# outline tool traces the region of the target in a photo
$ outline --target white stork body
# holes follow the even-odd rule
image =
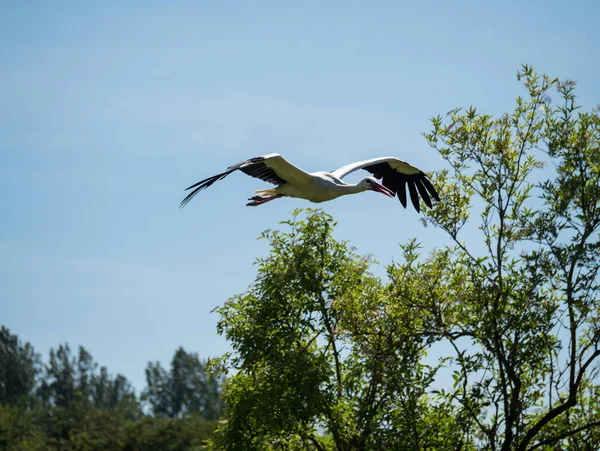
[[[420,212],[419,195],[428,206],[432,205],[430,196],[439,201],[436,190],[422,171],[401,160],[391,157],[378,158],[349,164],[332,172],[322,172],[306,173],[290,163],[278,154],[269,154],[247,160],[229,167],[226,171],[203,180],[187,188],[187,190],[194,189],[181,201],[181,207],[185,206],[198,192],[210,186],[215,182],[224,178],[231,173],[240,170],[250,176],[275,184],[275,188],[255,191],[258,195],[251,198],[247,206],[256,206],[281,197],[301,198],[316,203],[332,200],[341,196],[371,190],[393,197],[397,194],[403,206],[406,207],[406,187],[408,186],[412,202],[416,210]],[[368,177],[356,184],[345,183],[342,178],[359,169],[364,169],[372,173],[376,179],[383,179],[383,184],[378,183],[374,178]]]
[[[341,179],[334,177],[329,173],[325,172],[316,172],[307,174],[311,178],[302,184],[294,183],[286,183],[275,188],[267,190],[257,190],[256,193],[261,195],[268,194],[277,194],[289,197],[304,199],[314,203],[319,203],[332,200],[344,195],[357,193],[366,190],[356,184],[346,184]]]

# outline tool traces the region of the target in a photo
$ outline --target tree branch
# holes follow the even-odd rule
[[[315,447],[318,451],[327,451],[325,447],[318,441],[318,439],[311,434],[312,435],[305,435],[304,437],[310,441]]]
[[[594,427],[600,426],[600,421],[596,421],[587,424],[574,430],[563,433],[551,438],[542,441],[537,443],[531,447],[526,450],[531,451],[539,447],[552,444],[571,436],[575,435],[585,430],[590,429]]]
[[[329,343],[332,347],[332,351],[334,356],[336,375],[338,396],[341,398],[343,395],[343,390],[341,370],[341,366],[339,357],[339,353],[336,345],[334,333],[329,316],[327,312],[326,304],[322,294],[320,294],[321,312],[323,317],[324,323],[328,333],[329,337]]]

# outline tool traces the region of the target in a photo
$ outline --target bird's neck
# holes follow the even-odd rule
[[[344,196],[346,194],[353,194],[362,192],[366,190],[365,186],[358,183],[356,184],[348,184],[344,185],[343,192]]]

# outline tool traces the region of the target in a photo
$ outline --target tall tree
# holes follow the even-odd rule
[[[422,336],[410,331],[420,321],[413,310],[395,301],[399,288],[386,286],[368,271],[373,260],[357,256],[346,243],[336,241],[332,234],[334,223],[331,217],[319,210],[307,210],[306,219],[301,219],[297,211],[290,221],[285,221],[289,231],[264,232],[271,245],[270,257],[260,260],[256,281],[247,293],[232,298],[220,310],[219,332],[225,334],[235,352],[214,363],[238,370],[225,384],[223,397],[225,421],[216,444],[225,449],[314,449],[319,450],[416,449],[425,448],[452,449],[461,442],[460,429],[455,425],[463,419],[452,415],[452,406],[439,405],[425,392],[437,370],[422,363],[426,343]]]
[[[132,385],[125,376],[118,374],[114,377],[109,374],[107,368],[102,366],[99,372],[95,372],[91,377],[90,384],[91,404],[95,409],[106,410],[118,410],[130,418],[134,418],[140,415],[140,407]]]
[[[52,407],[66,408],[74,401],[79,402],[82,407],[110,410],[121,409],[130,416],[137,416],[139,409],[133,386],[125,377],[119,374],[114,377],[109,374],[107,368],[102,366],[98,372],[98,364],[94,361],[92,355],[81,345],[78,350],[77,357],[73,355],[69,346],[65,344],[59,346],[57,350],[51,349],[48,363],[45,368],[45,372],[37,393],[45,406]]]
[[[399,269],[413,274],[405,288],[409,295],[404,303],[420,310],[424,323],[421,331],[431,339],[449,342],[455,348],[455,387],[442,396],[471,421],[470,435],[476,445],[493,450],[525,450],[561,442],[599,426],[598,412],[579,416],[576,408],[586,404],[586,397],[597,390],[595,382],[600,360],[600,287],[598,273],[600,266],[600,119],[597,112],[583,113],[575,103],[574,83],[537,75],[531,67],[524,66],[518,76],[527,90],[528,99],[518,98],[513,112],[496,118],[471,109],[453,111],[445,118],[433,118],[434,129],[426,138],[452,168],[437,175],[442,197],[441,207],[429,212],[429,222],[444,229],[456,245],[436,252],[419,264],[404,263]],[[556,106],[551,103],[550,90],[556,86],[560,100]]]
[[[77,393],[82,399],[89,400],[92,394],[92,380],[97,369],[97,364],[89,352],[84,347],[80,346],[78,350],[78,354],[76,362],[76,379],[75,384]]]
[[[170,377],[167,371],[161,366],[160,362],[156,362],[149,362],[145,371],[147,385],[141,395],[141,399],[149,404],[154,415],[160,418],[170,418],[172,410],[171,405]]]
[[[75,368],[77,364],[75,358],[71,355],[71,351],[68,344],[61,344],[56,351],[51,349],[49,355],[49,360],[45,367],[45,371],[43,379],[39,388],[38,393],[44,405],[49,406],[65,407],[76,398],[76,372]]]
[[[176,350],[171,365],[171,371],[172,415],[176,417],[185,416],[195,413],[206,419],[213,420],[218,418],[219,406],[219,392],[218,379],[207,374],[203,364],[196,353],[188,353],[181,347]]]
[[[17,335],[11,334],[10,330],[4,326],[0,330],[0,404],[9,404],[15,406],[25,407],[30,406],[34,403],[34,391],[36,387],[36,378],[40,370],[40,357],[29,343],[24,344],[18,339]]]
[[[146,371],[147,387],[142,396],[150,404],[154,415],[165,418],[175,418],[197,414],[206,419],[211,420],[218,418],[219,407],[219,380],[214,377],[210,377],[196,353],[188,353],[181,347],[176,350],[168,373],[158,362],[148,364]]]

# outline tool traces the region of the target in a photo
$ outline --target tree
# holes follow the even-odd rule
[[[600,258],[600,119],[597,112],[583,113],[575,103],[574,83],[537,75],[528,65],[518,75],[527,90],[529,99],[517,98],[514,112],[495,118],[472,109],[451,111],[446,119],[433,118],[433,131],[425,136],[452,168],[437,174],[442,200],[440,207],[428,212],[428,222],[444,229],[456,245],[433,253],[426,259],[417,263],[406,260],[398,269],[412,272],[403,302],[418,310],[423,321],[420,331],[430,339],[448,341],[455,350],[454,388],[441,396],[470,420],[469,436],[478,447],[495,450],[526,450],[556,444],[599,426],[599,415],[576,415],[582,423],[569,424],[576,410],[588,402],[585,386],[594,391],[600,353],[600,305],[598,301]],[[549,94],[552,87],[557,87],[561,102],[553,107]],[[480,236],[472,226],[477,220]]]
[[[93,408],[101,410],[115,410],[120,412],[128,418],[137,418],[141,414],[139,403],[132,385],[125,376],[118,374],[114,377],[109,374],[107,368],[102,366],[99,373],[94,373],[91,377],[91,403]]]
[[[22,344],[17,336],[12,334],[8,328],[3,326],[0,330],[0,404],[5,404],[24,407],[31,406],[35,403],[34,393],[36,386],[36,378],[40,370],[40,357],[29,343]]]
[[[145,371],[146,377],[147,385],[141,396],[142,401],[149,402],[153,415],[160,418],[168,418],[171,414],[171,400],[169,384],[169,373],[161,366],[160,362],[149,362]]]
[[[163,418],[176,418],[189,416],[195,413],[206,420],[214,420],[218,418],[220,406],[219,401],[220,382],[218,378],[212,377],[207,373],[203,364],[196,353],[188,353],[181,347],[176,350],[171,363],[171,368],[168,373],[158,362],[148,364],[146,371],[147,387],[141,397],[150,404],[154,415]]]
[[[422,364],[426,343],[420,335],[411,333],[411,326],[420,323],[413,310],[395,302],[396,293],[369,272],[370,258],[359,257],[348,245],[333,238],[334,219],[319,210],[307,210],[306,220],[301,220],[298,210],[286,223],[289,232],[265,232],[263,237],[269,240],[272,252],[268,258],[260,260],[256,281],[247,293],[234,297],[218,310],[221,317],[217,329],[227,337],[235,351],[213,364],[237,369],[237,373],[226,381],[223,396],[225,420],[216,443],[225,449],[312,449],[318,450],[405,449],[433,448],[452,449],[462,441],[455,423],[463,420],[453,416],[450,408],[435,402],[426,392],[437,370]]]
[[[218,418],[219,410],[219,380],[206,372],[203,364],[196,353],[188,353],[181,347],[176,350],[171,366],[172,415],[177,417],[190,415],[195,413],[208,420],[214,420]]]
[[[58,346],[58,350],[50,349],[49,361],[45,368],[45,372],[44,377],[38,390],[38,394],[44,405],[49,406],[65,407],[76,398],[76,375],[75,368],[77,363],[74,357],[72,357],[70,347],[67,344]]]
[[[48,363],[45,367],[45,373],[38,390],[38,395],[45,407],[69,408],[71,403],[77,402],[85,409],[120,410],[131,418],[139,415],[139,408],[133,387],[123,375],[118,374],[113,378],[103,365],[98,373],[98,365],[88,351],[83,346],[79,347],[77,357],[73,356],[69,345],[59,345],[58,350],[51,349]]]

